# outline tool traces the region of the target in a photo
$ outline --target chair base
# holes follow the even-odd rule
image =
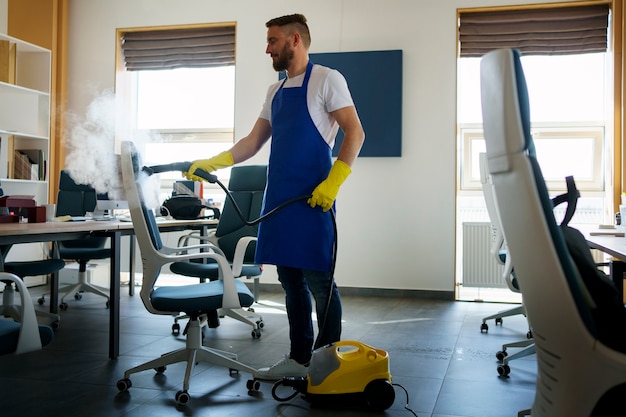
[[[532,355],[536,353],[535,345],[532,339],[531,339],[505,344],[503,346],[503,350],[496,354],[497,359],[502,361],[502,364],[498,365],[497,369],[499,376],[508,376],[510,372],[510,368],[508,364],[510,361]],[[507,347],[520,347],[524,349],[522,349],[509,356],[506,352]]]
[[[78,275],[78,283],[59,288],[59,294],[63,294],[60,300],[60,309],[66,309],[67,305],[64,299],[73,293],[76,299],[81,299],[80,292],[89,292],[106,298],[106,305],[108,308],[110,298],[106,288],[100,287],[90,283],[87,280],[87,275],[86,271],[80,271]],[[39,299],[39,303],[43,304],[46,294],[43,294]]]
[[[203,362],[227,368],[231,371],[244,371],[255,375],[257,370],[238,361],[236,354],[206,347],[202,345],[202,328],[201,321],[197,318],[191,318],[187,332],[186,341],[186,347],[165,354],[160,357],[147,362],[127,370],[124,374],[124,379],[118,381],[117,386],[120,391],[127,391],[132,385],[129,378],[132,374],[151,369],[155,370],[158,372],[164,372],[167,365],[182,362],[186,362],[186,370],[183,382],[183,389],[176,394],[176,399],[179,403],[184,404],[190,399],[188,393],[190,378],[197,363]]]
[[[497,325],[502,323],[502,318],[507,317],[518,315],[522,315],[526,316],[525,307],[522,305],[506,310],[501,311],[492,315],[485,317],[482,320],[481,328],[481,332],[488,332],[488,326],[486,322],[489,320],[494,319]]]

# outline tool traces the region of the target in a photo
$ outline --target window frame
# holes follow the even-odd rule
[[[560,140],[565,139],[569,140],[586,139],[592,138],[593,142],[592,179],[575,178],[578,190],[585,192],[604,192],[606,186],[604,160],[606,136],[605,127],[601,123],[577,124],[570,124],[538,123],[531,126],[531,134],[536,147],[541,147],[541,141],[555,139]],[[460,165],[460,191],[482,191],[479,174],[475,176],[471,174],[479,172],[477,155],[485,150],[482,124],[468,123],[459,126],[461,164]],[[566,191],[565,179],[546,179],[547,188],[551,191]],[[472,158],[475,153],[476,157]]]

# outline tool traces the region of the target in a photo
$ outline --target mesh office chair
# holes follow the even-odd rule
[[[87,278],[87,269],[89,261],[96,259],[105,259],[110,258],[111,254],[110,248],[105,247],[108,237],[90,237],[86,238],[59,242],[59,254],[62,259],[75,260],[78,264],[78,283],[59,288],[59,293],[63,294],[61,298],[59,308],[64,311],[69,305],[65,302],[65,298],[73,294],[76,300],[81,300],[83,291],[90,292],[106,298],[106,307],[109,307],[109,297],[107,289],[90,283]],[[57,216],[83,216],[88,212],[93,212],[96,206],[97,195],[94,189],[89,185],[76,183],[67,171],[62,170],[60,174],[59,188],[56,213]],[[45,300],[45,294],[38,299],[39,304],[43,304]]]
[[[0,281],[7,283],[11,283],[16,287],[19,294],[22,308],[20,311],[20,323],[10,319],[0,319],[0,355],[11,354],[18,354],[30,352],[42,349],[42,347],[47,345],[53,340],[53,330],[47,325],[38,324],[32,301],[28,290],[21,277],[5,272],[0,272]]]
[[[183,406],[191,399],[188,392],[190,379],[196,363],[205,362],[227,368],[231,371],[244,371],[255,375],[257,370],[237,361],[237,355],[232,353],[209,348],[202,345],[201,323],[206,320],[207,315],[222,308],[234,310],[250,306],[254,301],[253,295],[242,281],[234,278],[230,266],[224,257],[214,252],[183,253],[201,246],[170,248],[163,245],[155,219],[153,211],[146,207],[143,197],[146,175],[141,170],[142,165],[138,154],[132,142],[123,142],[121,163],[124,187],[143,264],[143,277],[140,296],[147,310],[153,314],[170,315],[182,312],[189,316],[189,326],[186,333],[186,347],[164,354],[151,361],[127,370],[117,384],[119,391],[127,391],[131,386],[130,375],[144,370],[153,369],[160,373],[165,371],[167,365],[186,361],[186,369],[182,390],[178,391],[174,399]],[[174,262],[198,259],[212,259],[217,262],[220,273],[218,280],[189,285],[169,286],[159,286],[157,281],[162,267]]]
[[[623,400],[626,390],[626,342],[616,343],[615,338],[624,338],[624,306],[621,299],[614,297],[613,303],[599,302],[597,296],[585,283],[599,276],[595,264],[588,270],[596,276],[587,276],[572,256],[567,244],[577,232],[570,228],[560,228],[555,221],[552,203],[536,157],[530,129],[529,99],[518,50],[502,49],[487,53],[481,60],[481,91],[483,122],[490,175],[493,179],[497,204],[509,251],[515,261],[516,273],[524,299],[524,303],[535,341],[538,369],[535,399],[531,410],[523,410],[518,414],[536,417],[602,417],[622,416],[626,414],[626,406]],[[584,246],[583,251],[593,261],[582,235],[578,234]],[[611,314],[603,314],[607,308],[611,309]]]
[[[243,277],[254,280],[253,292],[254,298],[258,300],[259,280],[263,270],[262,265],[254,264],[254,257],[258,225],[250,226],[243,223],[231,200],[227,198],[220,216],[218,225],[214,232],[208,236],[202,236],[196,233],[183,236],[179,239],[179,246],[188,246],[190,238],[215,244],[217,252],[223,255],[230,262],[235,278]],[[232,166],[228,189],[247,222],[255,220],[261,215],[262,205],[267,176],[267,165],[262,165]],[[207,260],[203,265],[196,262],[178,262],[171,265],[170,270],[175,273],[186,276],[206,278],[213,280],[218,279],[219,269],[217,263]],[[252,338],[260,338],[264,319],[251,308],[246,312],[238,311],[220,310],[220,316],[229,316],[249,324],[253,327]],[[178,328],[176,322],[172,328],[175,335]]]

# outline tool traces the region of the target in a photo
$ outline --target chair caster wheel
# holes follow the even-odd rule
[[[188,404],[190,400],[190,396],[187,391],[181,390],[176,393],[175,398],[176,402],[180,405],[186,405]]]
[[[82,295],[80,292],[78,292],[74,294],[75,301],[76,300],[81,300],[83,296]]]
[[[44,297],[40,297],[37,301],[37,302],[39,305],[43,305],[45,301]]]
[[[54,330],[56,330],[60,328],[60,324],[59,320],[55,320],[50,323],[50,327]]]
[[[231,377],[239,374],[239,371],[237,369],[229,368],[229,376],[231,376]]]
[[[511,370],[509,366],[506,364],[502,365],[500,365],[497,367],[497,371],[499,375],[505,377],[509,375]]]
[[[488,332],[488,324],[486,323],[482,323],[480,329],[482,334],[483,332],[486,333]]]
[[[497,360],[501,362],[504,358],[508,356],[508,353],[505,351],[498,351],[496,354],[496,356]]]
[[[63,311],[67,310],[68,306],[68,304],[64,302],[63,302],[59,305],[59,309]]]
[[[167,368],[165,367],[167,366],[160,366],[153,369],[158,373],[162,373],[161,374],[165,372]]]
[[[180,334],[180,324],[176,323],[175,322],[172,326],[172,334],[175,336],[179,336]]]
[[[260,329],[254,329],[251,333],[253,339],[259,339],[261,337],[261,333]]]
[[[496,318],[495,320],[495,324],[498,325],[498,324],[502,325],[503,321],[503,319],[501,318]]]
[[[110,302],[108,299],[105,304],[105,307],[108,309],[110,306]]]
[[[260,381],[255,379],[252,379],[247,381],[246,386],[249,391],[259,391],[260,387]]]
[[[264,322],[261,320],[260,320],[256,322],[257,325],[259,329],[265,328],[264,327]]]
[[[132,387],[132,383],[130,379],[128,378],[125,378],[118,380],[116,384],[117,389],[121,392],[125,392],[126,391],[131,387]]]

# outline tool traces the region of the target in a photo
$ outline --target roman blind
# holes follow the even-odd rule
[[[125,32],[121,37],[122,51],[125,69],[130,71],[147,70],[161,70],[181,68],[228,66],[235,65],[235,25],[229,26],[219,26],[167,29]]]
[[[603,4],[579,6],[571,5],[563,7],[512,9],[489,11],[464,11],[459,14],[460,57],[479,57],[492,50],[503,48],[515,48],[520,50],[523,55],[557,55],[602,52],[607,51],[607,31],[609,15],[609,4]]]

